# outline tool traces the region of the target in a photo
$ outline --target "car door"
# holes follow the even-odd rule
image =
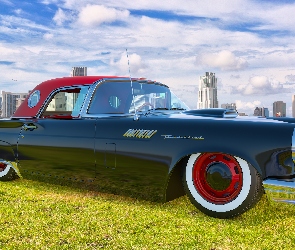
[[[94,178],[95,174],[94,143],[95,123],[95,119],[37,119],[24,122],[19,138],[18,145],[18,157],[20,164],[20,171],[26,175],[30,174],[38,175],[38,174],[60,178],[86,180]]]
[[[157,133],[156,124],[146,123],[143,118],[135,122],[132,115],[124,117],[117,117],[101,118],[97,119],[95,141],[96,163],[96,175],[99,182],[103,183],[103,187],[109,187],[112,192],[129,195],[136,197],[141,197],[150,200],[162,200],[171,158],[162,154],[159,142],[159,136]]]
[[[159,150],[160,144],[157,144],[158,136],[154,136],[157,132],[157,124],[147,124],[145,119],[134,120],[135,116],[132,112],[134,109],[132,102],[136,101],[136,110],[142,111],[149,106],[155,107],[161,96],[151,94],[153,85],[149,85],[145,86],[141,83],[133,83],[133,91],[129,81],[107,81],[98,86],[95,92],[87,112],[87,116],[97,118],[95,140],[96,177],[103,186],[112,192],[126,194],[147,199],[158,200],[162,196],[169,167],[169,158],[161,155]],[[135,130],[143,136],[129,136],[133,132],[128,132],[131,128]],[[147,96],[154,96],[154,102]],[[154,87],[164,89],[161,86],[155,85]],[[137,93],[136,97],[133,96],[133,92]]]

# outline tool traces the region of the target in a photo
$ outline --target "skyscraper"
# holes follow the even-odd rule
[[[262,116],[269,117],[269,112],[268,108],[264,108],[263,106],[262,111]]]
[[[199,83],[198,100],[198,106],[197,104],[198,109],[211,108],[218,108],[217,91],[217,78],[215,77],[215,73],[210,72],[206,72],[205,76],[201,76],[200,79]]]
[[[295,117],[295,95],[293,95],[292,98],[292,117]]]
[[[4,117],[11,117],[16,110],[25,99],[28,95],[28,93],[14,93],[2,91],[2,112],[1,116]]]
[[[87,67],[72,67],[71,76],[87,76]]]
[[[273,103],[273,116],[276,117],[276,116],[279,117],[286,117],[286,103],[285,103],[282,101],[277,101]]]
[[[256,107],[254,111],[254,114],[252,115],[257,116],[269,117],[269,112],[268,108],[263,108],[265,107],[259,108],[261,107]]]

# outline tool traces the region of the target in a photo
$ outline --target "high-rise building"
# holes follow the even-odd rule
[[[293,95],[292,98],[292,117],[295,117],[295,95]]]
[[[259,108],[261,107],[256,107],[254,111],[254,114],[252,115],[257,116],[269,117],[269,112],[268,108],[263,108],[265,107]]]
[[[269,117],[269,112],[268,108],[264,108],[263,106],[262,111],[262,116]]]
[[[282,101],[277,101],[273,103],[273,116],[276,117],[286,117],[286,103],[285,103]]]
[[[71,76],[87,76],[87,67],[72,67]]]
[[[215,73],[210,72],[206,72],[205,76],[201,76],[199,82],[198,101],[198,106],[197,104],[198,109],[211,108],[218,108],[217,91],[217,78],[215,77]]]
[[[262,116],[262,108],[256,107],[253,114],[255,116]]]
[[[221,104],[221,108],[227,109],[231,109],[238,110],[236,108],[236,104],[234,103],[227,103],[225,104]]]
[[[1,116],[4,117],[10,117],[13,115],[17,108],[18,108],[28,95],[28,93],[14,93],[2,91],[2,112]]]

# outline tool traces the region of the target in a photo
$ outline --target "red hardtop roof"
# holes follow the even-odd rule
[[[35,117],[39,110],[50,93],[56,89],[78,85],[90,85],[96,81],[98,80],[112,78],[125,78],[127,77],[109,76],[76,76],[74,77],[66,77],[53,79],[45,81],[41,83],[34,88],[31,93],[32,93],[36,90],[40,90],[40,100],[36,106],[32,108],[31,109],[28,105],[28,101],[29,95],[25,100],[16,111],[12,117],[12,118],[25,117]]]
[[[66,87],[76,85],[89,85],[93,83],[98,80],[108,78],[118,78],[118,76],[77,76],[73,77],[69,77],[57,78],[45,81],[36,86],[33,91],[36,90],[42,91],[46,91],[46,93],[48,89],[49,93],[50,93],[54,90],[62,87]]]

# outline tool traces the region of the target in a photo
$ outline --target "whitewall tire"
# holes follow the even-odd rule
[[[194,154],[189,157],[183,176],[183,183],[187,194],[192,202],[196,207],[207,215],[219,218],[229,218],[237,216],[251,208],[255,204],[256,204],[263,194],[263,188],[260,176],[254,167],[241,158],[222,153],[204,153],[202,154]]]

